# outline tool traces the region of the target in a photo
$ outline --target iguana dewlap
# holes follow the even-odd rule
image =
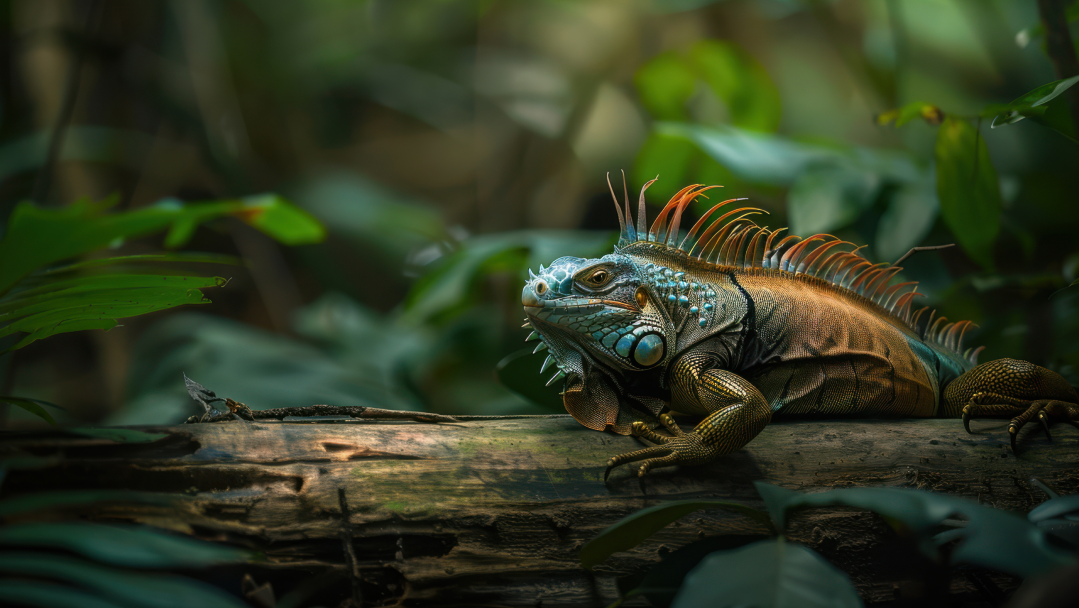
[[[890,284],[900,267],[866,261],[851,244],[822,233],[805,239],[757,225],[747,218],[762,211],[745,207],[717,214],[732,199],[715,205],[680,239],[679,227],[683,209],[708,189],[694,184],[676,194],[646,231],[644,193],[651,181],[642,188],[636,227],[626,198],[624,214],[615,200],[622,231],[614,252],[597,259],[563,257],[531,274],[521,295],[528,323],[551,353],[541,369],[558,366],[554,381],[564,377],[564,404],[569,413],[588,428],[640,436],[658,445],[611,458],[607,467],[643,460],[638,474],[663,466],[706,463],[745,445],[777,415],[908,417],[962,417],[967,425],[972,415],[1015,416],[1009,428],[1013,446],[1018,429],[1035,415],[1047,430],[1050,419],[1079,420],[1079,397],[1062,376],[1024,361],[1002,359],[975,366],[979,349],[961,351],[962,339],[971,322],[947,323],[926,308],[912,312],[916,283]],[[705,417],[691,433],[682,432],[667,411]],[[658,422],[671,436],[654,432]]]

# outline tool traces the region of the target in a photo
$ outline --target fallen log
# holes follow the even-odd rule
[[[704,497],[738,501],[763,509],[751,481],[762,480],[804,492],[856,486],[917,488],[967,497],[998,508],[1026,512],[1046,498],[1029,480],[1034,476],[1063,494],[1079,493],[1079,431],[1062,424],[1049,444],[1035,427],[1020,433],[1018,458],[1010,452],[1005,421],[974,421],[976,434],[968,435],[958,420],[850,420],[777,422],[769,426],[745,448],[708,466],[657,470],[648,475],[641,490],[633,467],[618,468],[604,484],[605,461],[612,455],[638,448],[638,440],[587,430],[567,416],[429,424],[397,421],[241,421],[140,428],[164,436],[147,444],[58,432],[2,435],[1,448],[57,458],[46,470],[10,470],[1,497],[58,489],[129,489],[184,495],[174,505],[99,505],[89,517],[97,520],[145,522],[195,536],[254,548],[265,554],[265,561],[245,571],[285,589],[316,579],[337,594],[336,601],[362,596],[364,605],[526,605],[607,606],[626,588],[665,554],[707,535],[764,535],[767,531],[747,518],[713,510],[688,516],[631,551],[615,555],[589,573],[577,562],[581,545],[625,515],[666,500]],[[799,514],[790,537],[811,546],[853,577],[861,595],[869,603],[891,600],[907,577],[883,543],[892,532],[877,516],[829,508]],[[1018,582],[1000,574],[992,580],[1006,590]],[[960,577],[951,583],[957,592],[974,589]]]

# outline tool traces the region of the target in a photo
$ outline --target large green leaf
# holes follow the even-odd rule
[[[60,549],[73,552],[99,562],[133,568],[199,568],[220,564],[247,561],[255,557],[254,553],[240,549],[163,533],[149,528],[130,525],[107,525],[82,522],[52,522],[8,525],[0,528],[0,545]]]
[[[777,130],[780,120],[780,97],[777,89],[764,67],[745,51],[732,42],[720,40],[702,40],[693,45],[689,56],[696,73],[727,106],[731,124],[747,130],[769,132]]]
[[[1001,198],[997,176],[984,141],[976,129],[965,120],[948,116],[939,129],[934,150],[937,176],[937,192],[940,203],[942,217],[968,255],[987,269],[993,270],[992,247],[1000,228]]]
[[[35,274],[30,279],[41,277],[50,278],[54,276],[70,274],[78,271],[105,266],[119,266],[140,265],[150,263],[171,263],[194,264],[198,263],[242,265],[244,261],[234,256],[201,252],[164,252],[164,253],[132,255],[90,259],[60,266],[53,267]]]
[[[49,405],[55,407],[60,407],[49,403],[34,399],[12,396],[0,396],[0,402],[7,403],[20,408],[43,419],[50,424],[55,426],[56,422],[42,405]]]
[[[788,193],[788,220],[792,234],[809,235],[828,232],[847,226],[859,217],[865,209],[871,205],[880,184],[877,176],[871,173],[857,171],[842,165],[826,165],[818,167],[809,167],[795,180]]]
[[[38,582],[4,579],[0,579],[0,596],[7,602],[21,606],[37,606],[43,608],[131,608],[128,604],[114,602],[80,590],[58,585],[50,582]]]
[[[214,587],[193,579],[173,575],[132,573],[87,562],[77,558],[46,553],[12,552],[0,554],[0,571],[8,576],[21,575],[64,582],[92,591],[94,596],[126,606],[138,606],[144,608],[248,608],[248,604]]]
[[[645,595],[651,604],[657,608],[668,608],[679,591],[687,575],[708,555],[718,551],[727,551],[739,548],[755,542],[766,540],[772,535],[758,534],[753,535],[743,534],[723,534],[713,536],[707,536],[678,549],[669,554],[662,556],[660,563],[654,565],[642,578],[634,578],[632,584],[636,585],[635,593]]]
[[[477,285],[484,275],[505,272],[520,277],[522,286],[528,268],[549,263],[561,256],[593,257],[609,252],[614,240],[614,232],[558,231],[534,230],[477,236],[462,243],[460,249],[440,260],[437,267],[417,281],[406,300],[404,318],[409,324],[432,319],[443,320],[471,307],[481,297]]]
[[[1079,76],[1074,76],[1069,78],[1056,81],[1043,85],[1027,93],[1003,107],[991,110],[993,117],[992,128],[1017,123],[1027,117],[1034,118],[1044,117],[1047,113],[1049,104],[1067,90],[1079,82]],[[1069,120],[1070,130],[1059,125],[1049,125],[1075,141],[1076,134]],[[1047,123],[1041,119],[1042,124]]]
[[[859,488],[835,490],[813,494],[802,494],[762,482],[754,482],[778,528],[784,531],[789,511],[794,509],[824,506],[843,506],[871,510],[905,525],[919,542],[923,552],[933,558],[937,558],[932,532],[949,519],[966,519],[967,526],[949,532],[947,536],[939,538],[935,542],[959,539],[959,543],[951,553],[952,562],[972,564],[1025,577],[1077,562],[1077,558],[1052,546],[1043,531],[1021,517],[964,499],[916,490],[888,488]]]
[[[654,205],[664,205],[668,198],[687,184],[689,172],[701,153],[694,143],[686,137],[653,132],[648,137],[638,152],[635,161],[632,176],[634,182],[641,186],[654,178],[660,177],[649,189],[647,200]],[[636,214],[636,205],[632,202],[633,214]]]
[[[224,286],[226,280],[220,277],[209,277],[120,274],[116,275],[92,275],[57,281],[13,294],[0,300],[0,324],[41,312],[84,305],[99,305],[136,300],[143,301],[147,299],[173,298],[177,295],[185,296],[189,290]]]
[[[817,145],[726,126],[707,127],[683,123],[663,122],[655,125],[656,133],[689,138],[702,150],[740,179],[753,183],[778,186],[790,186],[808,167],[840,166],[853,171],[869,173],[877,176],[883,181],[898,183],[911,183],[925,180],[926,170],[909,154],[897,151],[850,147]]]
[[[743,504],[716,500],[685,500],[668,502],[644,509],[626,517],[602,532],[581,549],[580,558],[583,568],[590,569],[614,553],[631,549],[639,544],[661,529],[690,513],[704,509],[720,509],[742,514],[771,529],[771,522],[766,514]]]
[[[57,308],[50,308],[51,300],[27,307],[25,314],[0,327],[0,337],[17,332],[30,333],[10,350],[21,348],[33,342],[55,334],[88,329],[109,329],[116,326],[116,319],[140,315],[186,304],[204,304],[209,302],[198,289],[172,288],[138,288],[96,292],[56,299]],[[24,311],[17,310],[11,314],[16,315]]]
[[[853,608],[863,606],[859,596],[847,575],[830,564],[815,552],[802,546],[789,543],[781,538],[754,543],[738,549],[713,553],[707,557],[686,576],[684,584],[672,604],[673,608],[718,608],[752,606],[756,608]]]
[[[681,55],[674,50],[658,55],[643,65],[634,76],[634,82],[643,105],[654,118],[661,120],[687,120],[685,104],[694,93],[697,76]]]
[[[876,236],[872,243],[877,259],[883,261],[896,260],[912,248],[919,245],[931,230],[939,214],[939,203],[932,182],[927,181],[922,183],[908,184],[891,191],[886,208],[877,225]]]
[[[0,243],[0,294],[5,293],[20,279],[36,269],[103,248],[117,240],[149,234],[175,225],[179,227],[167,239],[168,246],[179,246],[189,238],[193,225],[230,214],[241,219],[288,244],[319,241],[324,235],[321,224],[280,197],[264,195],[244,199],[187,204],[169,200],[131,211],[110,214],[106,211],[117,202],[115,197],[97,203],[84,199],[62,208],[42,208],[28,202],[19,203],[11,214],[4,237]]]
[[[1036,507],[1028,513],[1028,519],[1032,522],[1038,522],[1050,519],[1068,516],[1079,517],[1079,494],[1073,494],[1049,499]]]

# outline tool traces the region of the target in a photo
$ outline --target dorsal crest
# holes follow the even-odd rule
[[[709,208],[681,239],[679,231],[684,209],[700,197],[708,198],[705,192],[721,186],[690,185],[677,192],[663,208],[646,231],[645,192],[658,178],[648,181],[641,189],[635,228],[623,172],[624,194],[624,212],[608,180],[621,228],[618,249],[646,242],[714,266],[747,271],[770,271],[793,278],[812,277],[823,280],[836,288],[869,300],[907,326],[924,340],[951,350],[974,362],[983,347],[962,352],[962,337],[974,323],[966,321],[945,324],[946,318],[934,318],[936,314],[927,307],[914,311],[912,307],[914,296],[925,295],[916,292],[918,282],[889,283],[903,269],[896,264],[871,262],[859,254],[862,247],[828,234],[818,234],[805,238],[784,233],[786,228],[772,229],[758,225],[750,218],[769,212],[755,207],[723,208],[748,199],[742,198],[727,199]],[[928,311],[924,326],[920,324]]]

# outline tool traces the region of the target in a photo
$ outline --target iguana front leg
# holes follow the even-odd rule
[[[693,465],[705,464],[742,447],[760,432],[771,420],[771,409],[758,389],[743,378],[732,372],[719,369],[715,357],[705,354],[690,354],[677,359],[671,371],[671,406],[673,410],[684,413],[706,415],[705,419],[690,433],[684,433],[667,413],[659,416],[660,421],[673,437],[658,435],[641,422],[634,422],[633,433],[659,445],[612,457],[608,462],[605,480],[615,466],[644,460],[638,470],[638,475],[643,476],[651,469],[682,464]]]

